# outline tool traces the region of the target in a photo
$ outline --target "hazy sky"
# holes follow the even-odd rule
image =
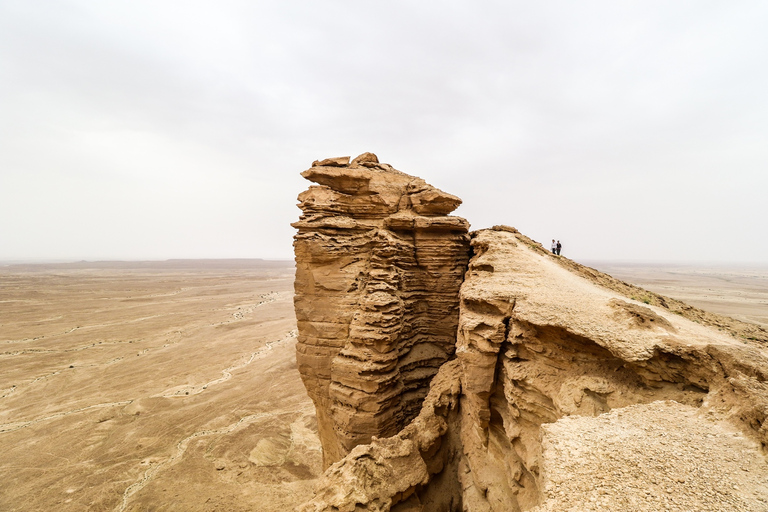
[[[559,237],[565,254],[578,260],[730,261],[768,263],[768,6],[765,2],[659,1],[344,1],[0,0],[0,260],[41,259],[292,258],[290,222],[297,220],[296,196],[309,184],[298,175],[316,159],[373,151],[379,159],[461,197],[465,203],[456,211],[477,228],[505,223],[544,243]]]

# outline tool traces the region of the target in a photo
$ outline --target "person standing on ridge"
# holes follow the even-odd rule
[[[552,243],[551,248],[553,254],[558,254],[556,253],[557,249],[557,245],[554,239],[552,239]]]
[[[561,246],[562,248],[560,241],[558,240],[556,244],[556,253],[559,257],[561,250]]]

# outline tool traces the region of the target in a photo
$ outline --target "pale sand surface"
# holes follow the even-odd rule
[[[207,511],[285,511],[308,499],[320,470],[321,456],[312,406],[294,365],[293,264],[244,261],[236,262],[118,263],[0,267],[0,511],[62,510]],[[590,265],[614,276],[711,311],[768,325],[768,270],[634,266],[600,263]]]
[[[624,264],[605,262],[593,262],[588,265],[622,280],[642,287],[654,292],[680,300],[699,308],[768,327],[768,266],[700,266]]]
[[[0,267],[0,511],[75,510],[283,511],[308,498],[322,462],[313,409],[294,364],[295,320],[292,308],[294,264],[186,262],[175,264],[94,264]]]
[[[730,423],[716,419],[712,413],[704,413],[697,408],[671,401],[659,401],[649,404],[637,404],[594,417],[573,415],[543,426],[542,439],[542,473],[546,475],[543,504],[531,512],[585,512],[589,511],[676,512],[704,511],[711,512],[763,512],[768,510],[768,468],[758,442],[747,437]]]

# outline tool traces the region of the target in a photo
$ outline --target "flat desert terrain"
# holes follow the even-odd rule
[[[295,366],[295,320],[292,308],[294,264],[243,260],[127,264],[113,263],[0,267],[0,491],[1,511],[284,511],[308,498],[322,466],[312,403],[307,396]]]
[[[663,295],[678,299],[698,308],[768,327],[768,266],[708,266],[704,267],[676,265],[638,265],[597,262],[587,264],[614,277]]]
[[[293,264],[250,260],[135,263],[87,263],[52,265],[15,265],[0,268],[0,511],[286,511],[309,498],[322,465],[313,408],[296,370],[294,352],[296,327],[293,311]],[[709,310],[768,326],[768,270],[617,265],[600,263],[591,265],[621,279]]]

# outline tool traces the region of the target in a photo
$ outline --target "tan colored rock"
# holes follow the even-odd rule
[[[768,408],[768,390],[761,378],[768,363],[768,352],[764,347],[671,313],[669,309],[645,303],[620,294],[622,287],[605,287],[609,276],[596,276],[540,249],[524,236],[508,229],[478,231],[471,242],[475,253],[461,291],[462,303],[456,356],[462,362],[461,433],[464,462],[469,471],[462,474],[461,488],[478,490],[463,495],[463,510],[526,510],[543,501],[542,489],[550,485],[541,460],[541,426],[571,415],[596,416],[635,405],[671,400],[735,423],[742,432],[761,443],[768,443],[764,425]],[[547,510],[570,510],[549,499]],[[610,486],[605,493],[621,495],[624,489]],[[669,445],[667,456],[674,456],[674,448]],[[577,496],[570,503],[581,503]]]
[[[768,494],[765,448],[768,444],[768,350],[764,340],[750,341],[741,335],[765,332],[660,297],[551,254],[512,228],[500,227],[473,234],[473,256],[460,292],[460,310],[455,359],[444,364],[433,383],[418,417],[396,435],[357,449],[325,473],[314,499],[302,511],[368,510],[488,512],[492,511],[629,510],[767,510]],[[718,496],[686,495],[686,489],[720,489]],[[723,488],[723,477],[737,469],[751,475],[738,478]],[[707,454],[708,460],[695,466],[697,454]],[[393,486],[386,483],[393,473],[401,474]],[[639,429],[636,436],[624,436],[625,430]],[[658,500],[642,504],[643,495]],[[627,492],[628,482],[637,488]]]
[[[316,406],[326,466],[338,460],[359,444],[370,442],[373,436],[386,437],[396,434],[418,414],[430,382],[440,366],[453,355],[458,317],[458,293],[468,261],[468,223],[462,218],[445,216],[461,203],[459,199],[379,162],[375,155],[366,152],[348,165],[337,159],[321,161],[301,175],[320,186],[312,186],[299,196],[302,217],[292,225],[298,229],[294,244],[297,264],[295,306],[299,330],[297,361],[306,387]]]
[[[312,167],[318,166],[339,167],[348,166],[350,159],[350,157],[336,157],[334,158],[330,158],[319,161],[315,161],[312,163]]]
[[[360,510],[381,511],[391,510],[393,506],[400,512],[411,510],[455,510],[461,499],[460,490],[455,486],[456,476],[452,471],[452,461],[458,459],[460,446],[450,441],[449,424],[456,422],[456,409],[460,388],[460,368],[455,360],[443,365],[433,380],[431,388],[418,417],[394,437],[374,440],[370,444],[356,447],[344,458],[330,467],[317,484],[315,498],[296,510],[300,512],[318,512],[322,511],[351,512]],[[417,495],[416,490],[431,481],[429,477],[437,473],[446,473],[445,486],[432,479],[429,491]]]
[[[351,164],[354,165],[377,164],[379,163],[377,156],[369,151],[358,156],[352,160]]]

